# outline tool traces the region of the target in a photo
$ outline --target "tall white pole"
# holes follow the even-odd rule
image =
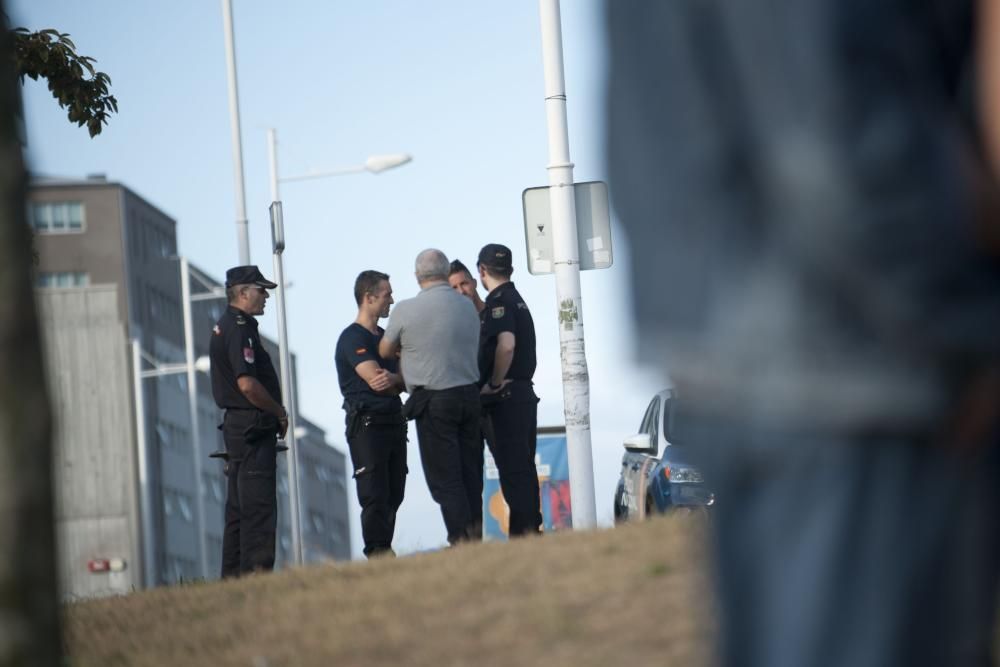
[[[194,344],[189,267],[187,257],[179,257],[181,277],[182,307],[185,343],[185,356],[190,416],[192,454],[193,462],[193,471],[195,478],[195,490],[196,526],[201,574],[204,579],[209,578],[204,501],[204,483],[202,469],[202,456],[200,424]]]
[[[155,561],[152,516],[152,491],[149,476],[149,466],[146,433],[143,386],[141,368],[141,353],[139,341],[133,339],[130,344],[132,357],[134,413],[136,432],[136,446],[139,486],[142,556],[143,588],[153,588],[156,583]]]
[[[268,128],[268,145],[269,173],[271,202],[280,201],[279,180],[278,171],[277,148],[276,129]]]
[[[573,173],[573,165],[570,160],[562,48],[560,9],[559,0],[540,0],[540,8],[545,87],[545,104],[548,132],[549,179],[553,236],[554,271],[556,280],[565,418],[571,493],[573,527],[586,529],[596,527],[596,513],[590,423],[589,379],[585,353]]]
[[[277,287],[275,291],[277,304],[280,368],[282,393],[288,415],[288,427],[285,438],[288,448],[289,509],[293,558],[293,563],[300,566],[303,562],[303,553],[299,483],[299,459],[295,431],[297,424],[297,409],[287,332],[285,300],[285,285],[282,255],[284,248],[284,237],[281,201],[273,201],[270,209],[273,243],[274,271]],[[272,193],[276,193],[277,188],[274,137],[273,130],[269,135],[271,162],[271,173],[275,176]]]
[[[231,0],[221,0],[223,17],[227,63],[229,105],[231,122],[231,134],[234,169],[237,213],[236,220],[240,265],[250,265],[250,256],[244,185],[244,173],[242,155],[241,133],[233,24]]]

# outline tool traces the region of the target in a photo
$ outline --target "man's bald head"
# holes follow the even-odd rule
[[[447,281],[450,269],[449,261],[444,253],[436,249],[431,248],[425,250],[418,254],[415,263],[415,275],[419,283],[434,281]]]

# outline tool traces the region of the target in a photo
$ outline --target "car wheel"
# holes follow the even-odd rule
[[[614,519],[616,524],[625,522],[628,518],[628,509],[624,494],[624,490],[620,487],[615,491],[614,502]]]

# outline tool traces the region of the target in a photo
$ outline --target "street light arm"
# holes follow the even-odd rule
[[[178,363],[176,364],[161,364],[153,368],[140,371],[140,377],[144,378],[161,377],[168,375],[186,373],[189,366],[185,363]],[[208,374],[210,370],[210,359],[206,356],[202,356],[197,359],[194,365],[196,371]]]
[[[367,171],[366,165],[358,165],[356,166],[348,167],[327,171],[313,171],[298,175],[288,176],[283,176],[278,179],[281,182],[287,182],[309,180],[336,176]]]
[[[377,174],[403,165],[412,161],[412,156],[405,153],[381,155],[370,156],[363,165],[358,165],[325,171],[311,171],[304,174],[279,177],[278,181],[283,182],[307,180],[323,178],[355,173],[366,172]]]

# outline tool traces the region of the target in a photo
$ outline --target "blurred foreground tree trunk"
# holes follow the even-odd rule
[[[11,36],[7,25],[0,25],[0,665],[61,665],[62,644],[60,630],[53,512],[51,430],[51,420],[31,278],[32,257],[30,235],[25,216],[26,177],[17,125],[20,110],[18,76],[15,71]]]

